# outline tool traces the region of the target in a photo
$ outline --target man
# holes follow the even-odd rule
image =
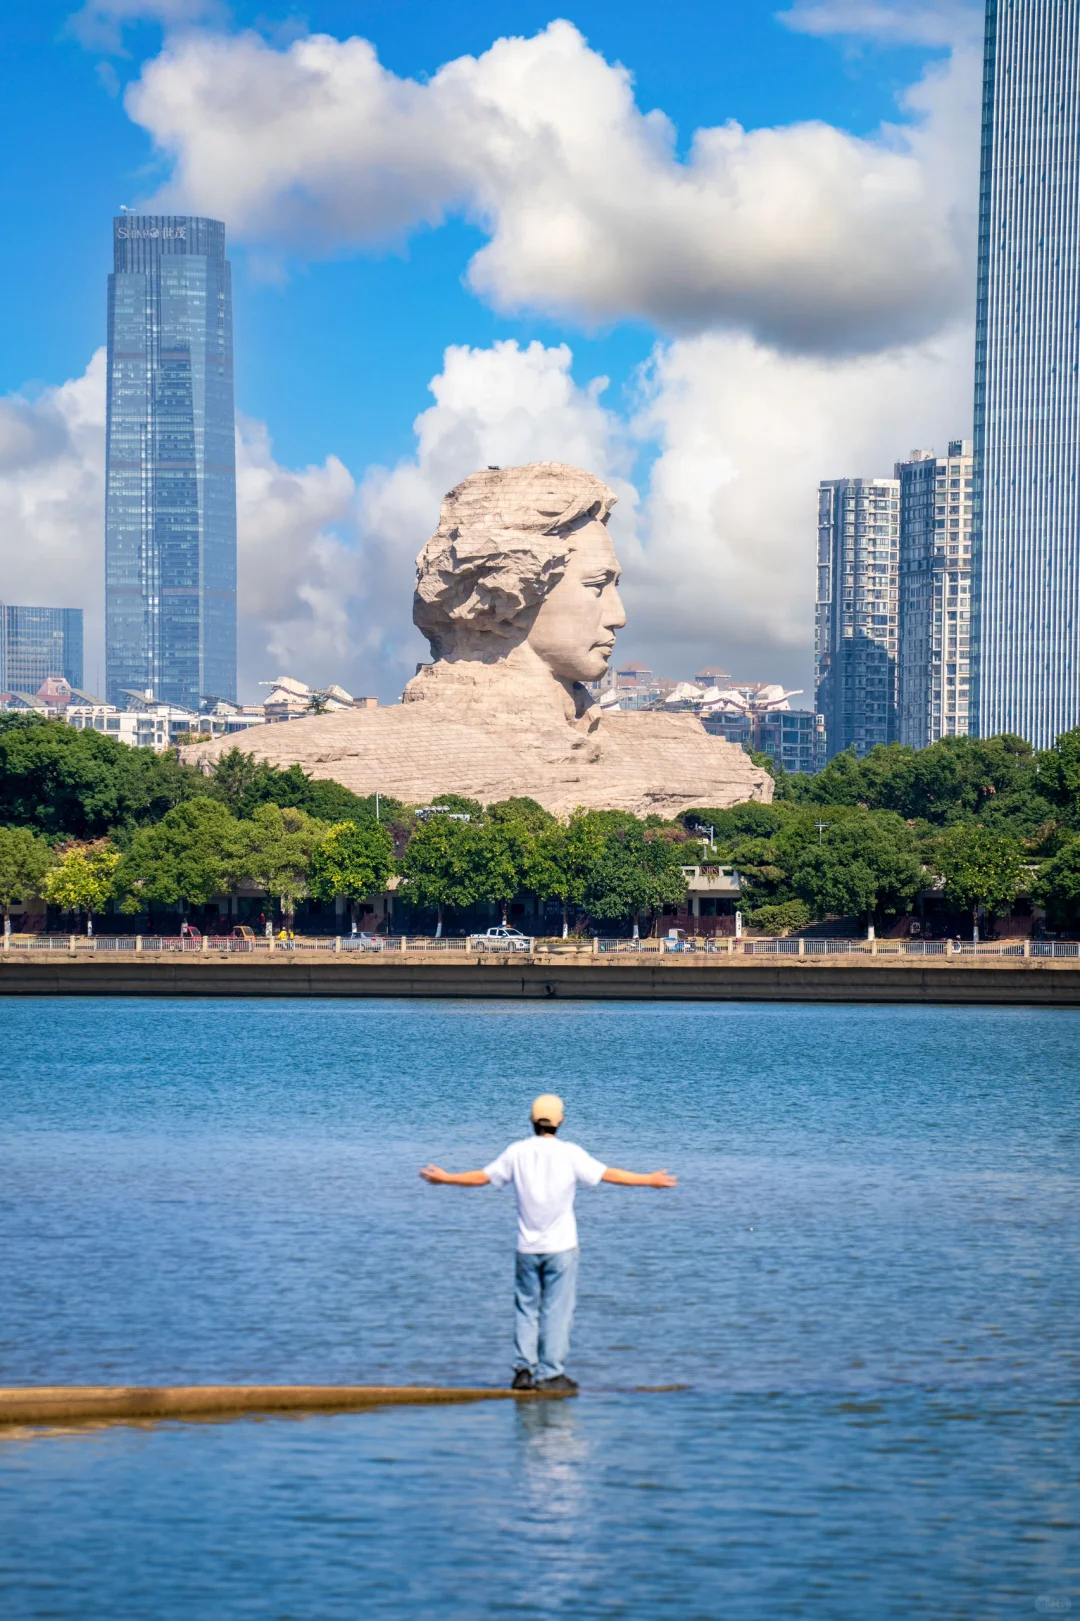
[[[515,1281],[515,1358],[512,1388],[564,1395],[576,1395],[579,1385],[565,1373],[575,1301],[579,1250],[574,1205],[577,1183],[593,1187],[601,1181],[621,1186],[675,1187],[677,1179],[664,1170],[641,1174],[606,1166],[572,1142],[556,1140],[564,1115],[564,1104],[556,1094],[542,1094],[531,1104],[532,1137],[515,1142],[485,1169],[451,1174],[432,1164],[421,1169],[420,1176],[430,1184],[472,1187],[513,1183],[519,1213]]]

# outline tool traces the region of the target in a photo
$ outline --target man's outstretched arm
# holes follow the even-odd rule
[[[428,1183],[434,1185],[451,1185],[469,1187],[481,1186],[489,1184],[490,1179],[484,1170],[477,1170],[459,1173],[450,1173],[432,1164],[420,1169],[419,1175]]]
[[[649,1173],[635,1173],[613,1167],[608,1167],[604,1172],[601,1181],[622,1186],[646,1186],[656,1188],[671,1188],[677,1185],[677,1178],[666,1170],[659,1170]]]

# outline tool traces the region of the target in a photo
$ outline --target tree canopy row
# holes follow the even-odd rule
[[[737,868],[750,924],[778,933],[823,918],[857,915],[881,921],[910,909],[919,893],[936,882],[956,910],[1002,913],[1023,893],[1046,904],[1061,927],[1072,925],[1080,898],[1080,728],[1040,754],[1016,737],[946,739],[921,752],[895,745],[875,748],[864,760],[844,753],[814,778],[778,775],[775,803],[692,809],[674,821],[613,811],[580,812],[561,823],[530,799],[511,799],[487,807],[451,794],[436,797],[439,810],[356,796],[339,785],[268,765],[235,747],[210,775],[165,756],[37,717],[0,719],[0,906],[40,895],[67,912],[200,906],[250,880],[278,902],[286,918],[303,897],[354,903],[381,891],[397,872],[401,898],[437,916],[484,902],[503,906],[526,895],[561,905],[564,922],[583,915],[600,926],[652,918],[685,899],[683,867],[706,860]]]

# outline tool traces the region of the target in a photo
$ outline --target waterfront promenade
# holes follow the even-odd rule
[[[533,942],[530,951],[477,950],[469,940],[395,937],[365,949],[348,938],[315,938],[292,942],[205,940],[189,950],[174,938],[53,936],[11,941],[0,955],[0,995],[297,997],[441,997],[547,999],[841,1002],[1080,1006],[1080,957],[1076,943],[1010,942],[955,946],[944,942],[821,940],[723,940],[672,949],[667,941],[596,940],[579,945],[558,940]]]

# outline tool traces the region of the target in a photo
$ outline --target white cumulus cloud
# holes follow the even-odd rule
[[[341,461],[331,454],[324,463],[296,470],[280,465],[273,456],[269,432],[264,424],[241,417],[238,422],[237,477],[239,656],[241,682],[250,697],[253,682],[300,670],[312,685],[342,680],[342,671],[351,666],[353,646],[351,612],[359,590],[357,551],[341,533],[351,534],[354,479]]]
[[[85,0],[84,4],[68,19],[67,30],[88,49],[123,55],[123,31],[126,26],[143,21],[157,22],[170,29],[205,22],[224,22],[228,11],[222,0]]]
[[[947,441],[971,433],[971,339],[965,326],[932,339],[872,356],[834,359],[783,355],[740,336],[706,335],[659,348],[652,364],[635,430],[660,445],[642,515],[643,552],[627,572],[625,594],[630,622],[622,639],[645,649],[655,668],[688,673],[691,652],[702,662],[715,659],[747,679],[779,679],[803,687],[811,704],[817,484],[823,477],[892,476],[893,464],[918,446],[943,450]]]
[[[99,664],[103,676],[103,537],[105,421],[105,351],[97,351],[82,377],[48,389],[32,400],[16,395],[0,400],[0,578],[6,603],[84,608],[85,666],[83,680],[92,685]]]
[[[985,7],[976,0],[936,0],[933,5],[912,4],[910,0],[797,0],[791,10],[778,14],[779,20],[794,30],[824,37],[840,35],[890,44],[909,44],[954,47],[981,44]]]
[[[743,336],[705,335],[659,345],[642,383],[640,406],[629,420],[602,405],[604,378],[581,388],[571,377],[569,349],[501,342],[489,350],[451,348],[431,386],[437,402],[416,420],[417,454],[393,470],[370,469],[358,491],[370,680],[383,671],[382,691],[393,696],[427,647],[409,627],[414,556],[433,528],[444,491],[476,467],[565,458],[607,477],[621,495],[610,524],[621,560],[628,625],[619,638],[618,658],[643,657],[657,670],[684,677],[714,659],[748,679],[779,679],[811,691],[817,483],[824,476],[890,476],[894,462],[916,447],[938,447],[969,432],[971,356],[967,330],[958,327],[938,338],[871,356],[833,359],[784,355]],[[658,452],[641,499],[626,474],[634,446]]]
[[[966,136],[955,151],[931,140],[941,98],[912,96],[912,120],[864,140],[820,121],[748,131],[733,122],[697,131],[683,160],[665,114],[638,108],[630,74],[592,50],[571,23],[560,20],[533,37],[499,39],[483,55],[452,60],[425,83],[390,74],[367,41],[314,34],[279,48],[253,33],[186,32],[169,41],[126,92],[126,107],[171,163],[171,177],[154,204],[218,214],[243,236],[302,254],[378,244],[458,211],[480,225],[490,238],[467,270],[472,287],[501,309],[534,309],[591,324],[638,317],[671,332],[735,326],[781,348],[838,352],[884,347],[928,335],[968,302],[972,210],[959,205],[974,171],[974,95],[964,74],[949,76],[950,106],[963,99]]]
[[[237,442],[237,475],[241,683],[254,696],[257,680],[282,673],[285,666],[302,664],[312,681],[330,680],[350,657],[353,641],[348,621],[350,597],[357,592],[355,549],[333,527],[344,523],[346,536],[352,533],[353,478],[337,458],[296,471],[274,460],[265,426],[241,418]],[[6,602],[83,608],[86,652],[84,682],[104,686],[104,628],[105,350],[97,351],[83,375],[30,399],[16,394],[0,401],[0,577]]]

